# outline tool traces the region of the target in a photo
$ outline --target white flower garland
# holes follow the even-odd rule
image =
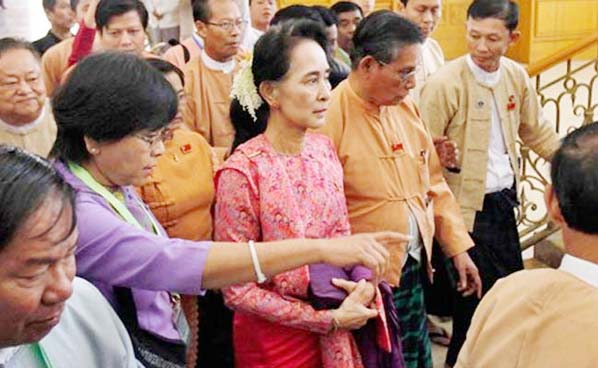
[[[252,65],[252,58],[246,58],[240,62],[240,70],[235,74],[231,90],[231,98],[237,99],[244,111],[248,112],[251,116],[254,122],[257,121],[256,112],[264,102],[258,92],[254,82],[254,79],[251,67]]]

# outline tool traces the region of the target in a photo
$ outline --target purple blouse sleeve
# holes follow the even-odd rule
[[[89,280],[102,282],[112,285],[149,290],[174,292],[197,295],[202,294],[202,276],[211,242],[195,242],[158,236],[133,226],[120,219],[111,209],[97,201],[92,196],[82,197],[79,193],[76,206],[77,226],[79,232],[78,247],[76,252],[77,274]]]

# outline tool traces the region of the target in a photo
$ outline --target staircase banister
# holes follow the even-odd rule
[[[582,51],[596,43],[598,48],[598,33],[589,36],[572,45],[569,46],[556,53],[541,59],[527,66],[527,71],[530,77],[533,77],[560,63],[570,59],[572,55],[574,55]]]

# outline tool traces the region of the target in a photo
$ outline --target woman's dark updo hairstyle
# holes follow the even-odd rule
[[[161,73],[142,59],[132,54],[115,52],[107,52],[90,56],[79,62],[66,82],[57,92],[53,100],[53,110],[58,129],[56,141],[51,152],[52,157],[65,161],[69,160],[78,163],[86,161],[89,157],[84,140],[85,136],[99,142],[112,142],[144,130],[155,131],[167,125],[177,114],[178,103],[175,91]]]
[[[278,81],[284,78],[290,67],[290,56],[293,49],[303,40],[312,40],[319,44],[325,52],[327,45],[327,38],[325,30],[321,24],[310,20],[295,20],[282,23],[272,27],[263,35],[259,38],[254,48],[252,67],[252,71],[254,79],[254,84],[258,90],[261,83],[267,81]],[[256,112],[257,121],[253,121],[251,115],[244,110],[236,99],[232,100],[230,111],[230,117],[235,130],[235,137],[232,148],[233,151],[239,145],[264,132],[267,125],[270,109],[265,101]]]

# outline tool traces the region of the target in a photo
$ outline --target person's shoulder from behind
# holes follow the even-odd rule
[[[87,281],[81,278],[75,278],[73,282],[73,294],[67,301],[59,324],[41,342],[52,362],[61,367],[88,367],[92,368],[109,367],[138,367],[127,331],[113,309],[99,291]]]
[[[74,40],[74,36],[64,40],[56,44],[48,49],[47,50],[42,57],[42,61],[47,60],[48,62],[53,61],[55,62],[64,61],[64,67],[66,68],[68,62],[68,58],[72,50]]]

